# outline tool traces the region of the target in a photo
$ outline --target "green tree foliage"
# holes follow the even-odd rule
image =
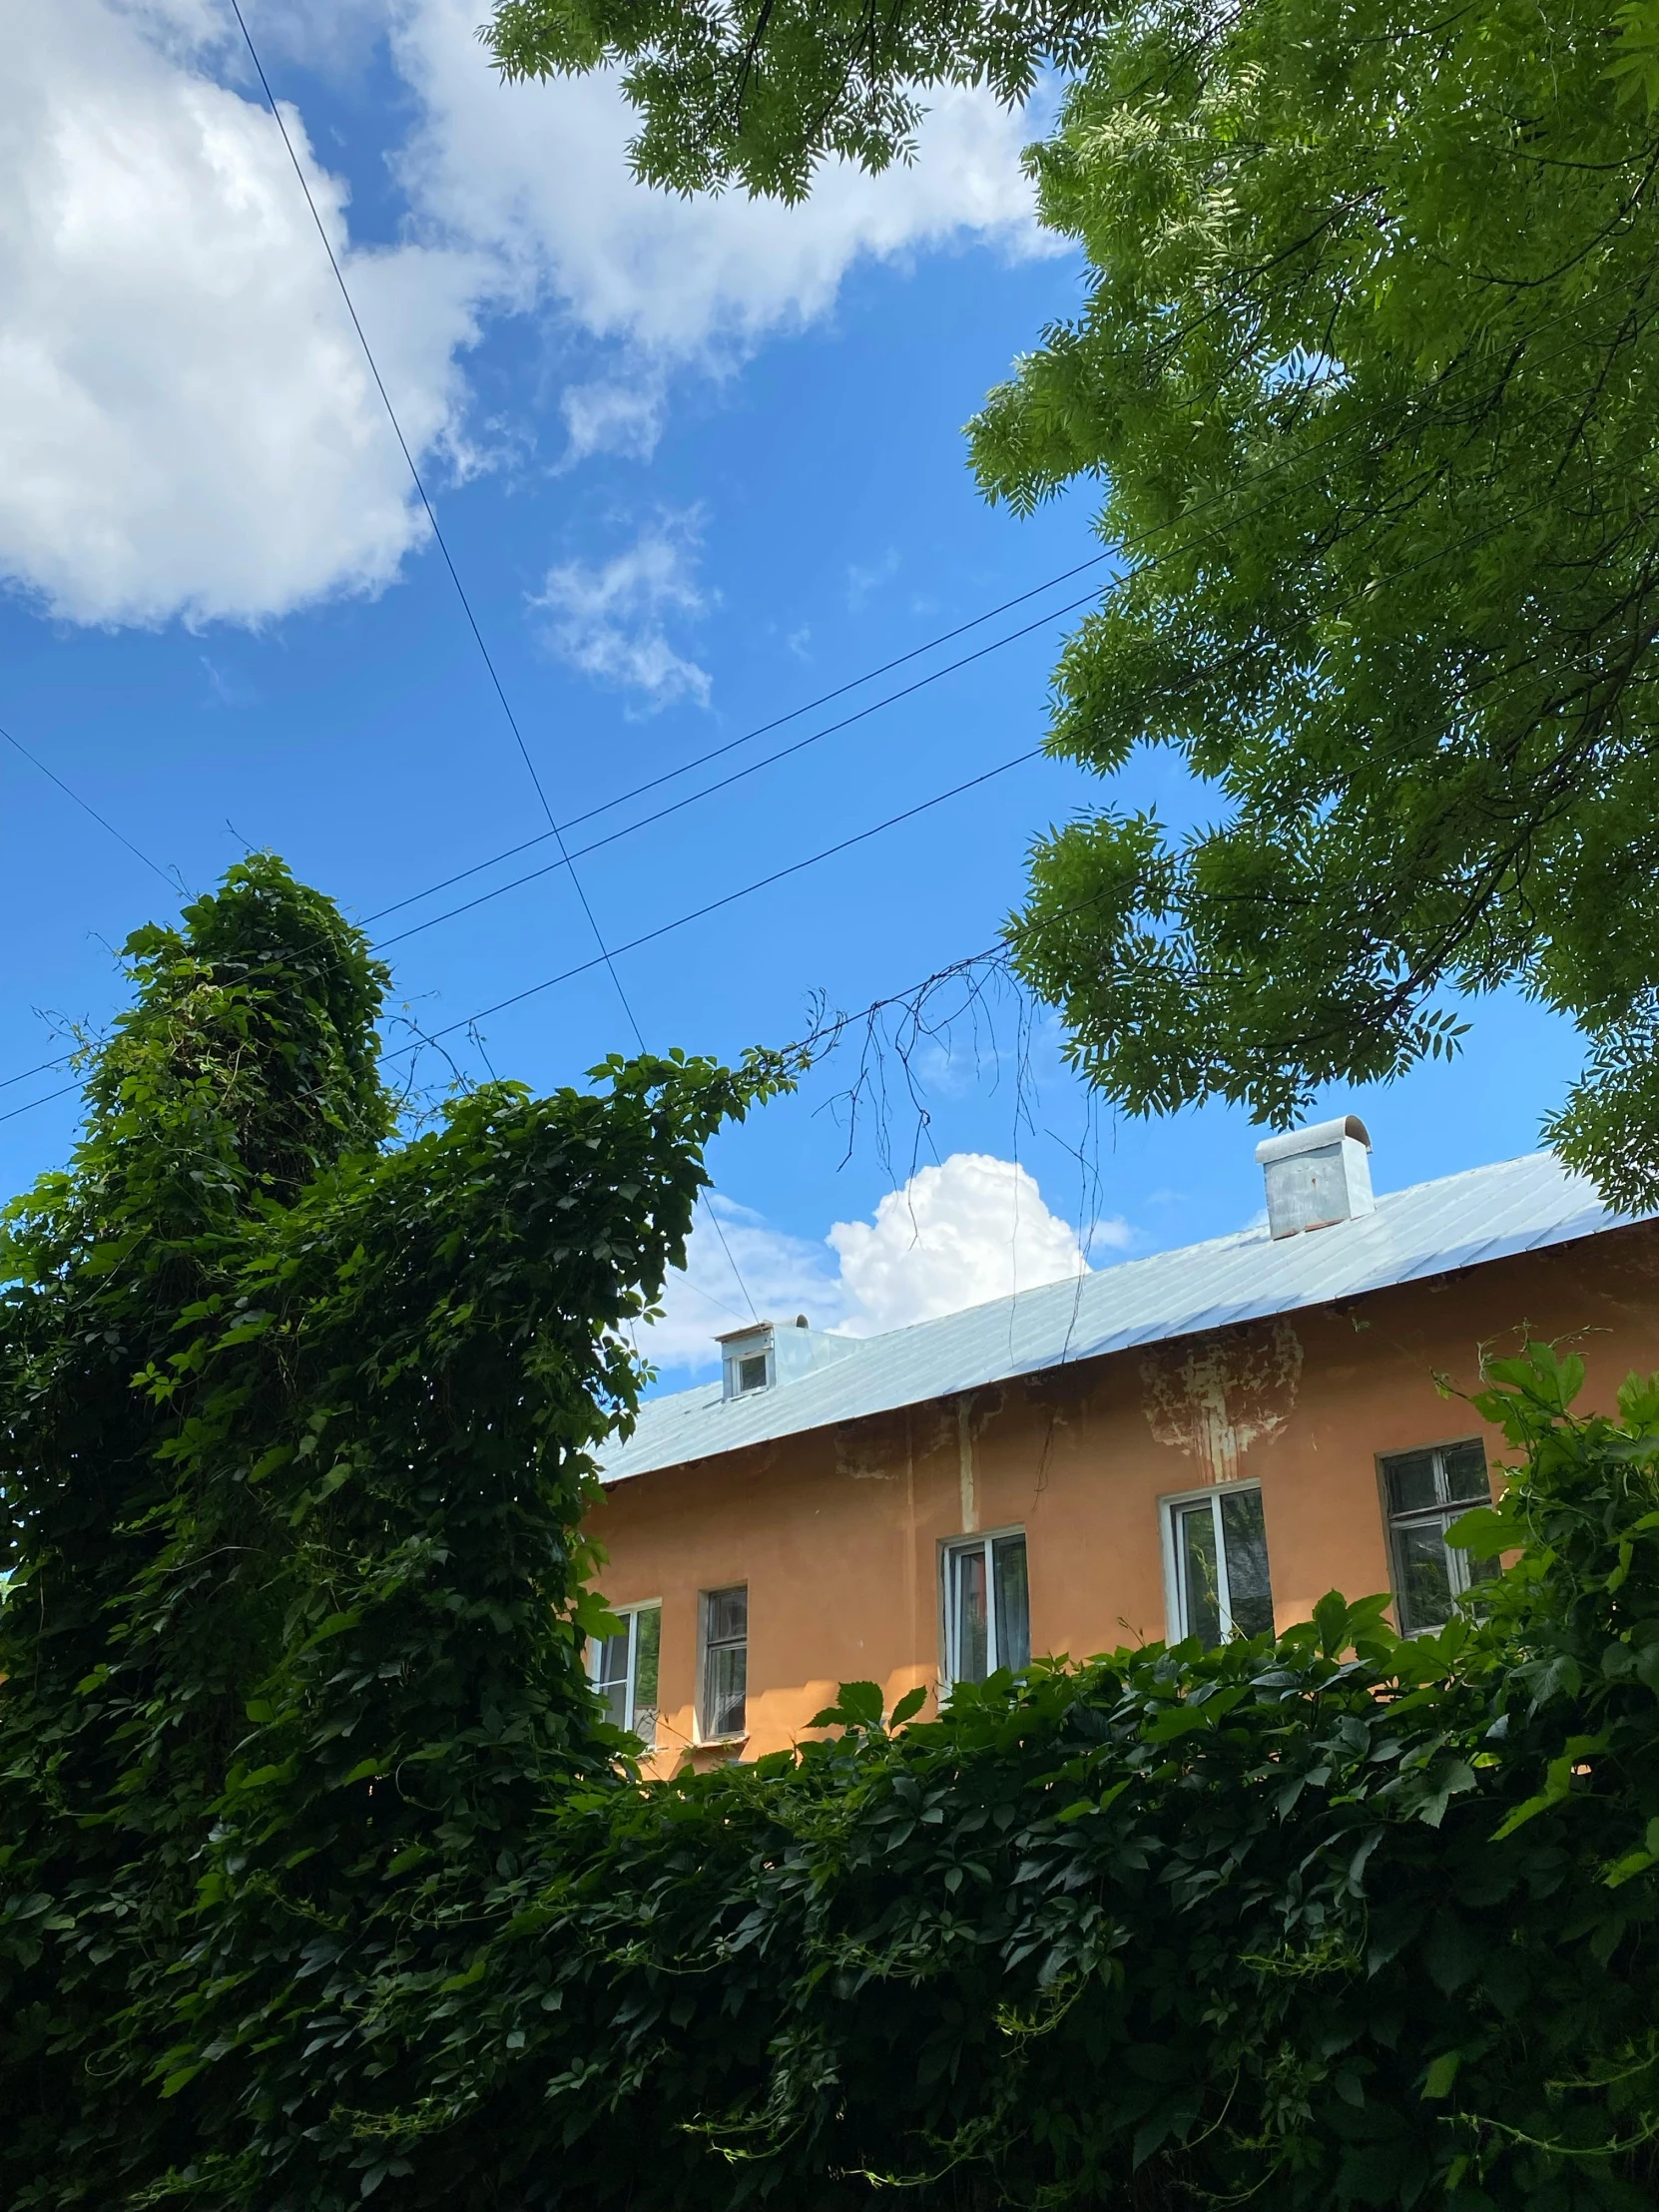
[[[579,1640],[604,1617],[582,1588],[593,1445],[633,1411],[640,1378],[624,1338],[685,1242],[706,1136],[788,1077],[778,1062],[612,1061],[595,1093],[480,1089],[425,1135],[397,1142],[373,1069],[379,973],[333,910],[265,858],[131,949],[139,1001],[97,1066],[75,1164],[11,1209],[0,1383],[13,1578],[0,1624],[0,2203],[28,2212],[200,2205],[221,2212],[727,2211],[750,2202],[833,2212],[897,2191],[923,2211],[1172,2212],[1255,2198],[1295,2212],[1442,2205],[1450,2212],[1607,2212],[1652,2202],[1659,2167],[1659,1382],[1626,1387],[1617,1421],[1570,1414],[1581,1370],[1544,1349],[1493,1373],[1480,1412],[1503,1423],[1522,1463],[1502,1502],[1461,1532],[1478,1551],[1518,1555],[1481,1620],[1402,1644],[1373,1601],[1330,1599],[1279,1640],[1144,1649],[966,1689],[930,1724],[853,1683],[801,1753],[643,1787],[582,1679]]]
[[[1008,104],[1028,98],[1043,63],[1074,67],[1085,57],[1099,20],[1098,0],[920,0],[877,8],[873,0],[743,0],[743,4],[697,4],[697,0],[499,0],[485,35],[495,62],[510,80],[621,66],[624,89],[641,116],[641,129],[630,150],[637,175],[651,184],[686,193],[739,181],[748,190],[796,201],[807,196],[817,164],[836,156],[877,172],[909,155],[924,106],[916,94],[931,84],[987,85]]]
[[[1076,1064],[1129,1111],[1163,1113],[1220,1094],[1283,1126],[1324,1083],[1385,1079],[1458,1043],[1457,998],[1516,982],[1586,1033],[1590,1063],[1549,1134],[1617,1202],[1659,1205],[1659,759],[1653,699],[1659,612],[1659,9],[1652,0],[1485,0],[1430,16],[1397,0],[1267,0],[1225,12],[1185,0],[1106,6],[691,4],[691,0],[506,0],[491,32],[497,61],[518,75],[619,61],[644,121],[634,156],[653,182],[799,192],[827,152],[878,166],[907,147],[919,87],[954,79],[1020,99],[1045,61],[1071,74],[1055,132],[1030,155],[1045,223],[1079,247],[1089,271],[1084,310],[1050,330],[971,426],[973,460],[986,495],[1024,509],[1083,478],[1106,484],[1100,532],[1125,555],[1121,577],[1067,646],[1056,679],[1055,748],[1110,776],[1141,746],[1171,746],[1212,796],[1213,819],[1190,835],[1122,806],[1054,830],[1034,848],[1030,896],[1011,933],[1020,972],[1064,1011]]]
[[[632,1415],[641,1379],[626,1335],[684,1251],[707,1135],[781,1079],[777,1062],[756,1059],[739,1075],[686,1058],[608,1062],[596,1093],[489,1085],[450,1105],[440,1128],[397,1145],[375,1063],[382,972],[330,905],[261,857],[187,911],[182,931],[142,930],[127,946],[139,997],[91,1072],[87,1129],[72,1166],[11,1207],[0,1354],[0,1474],[14,1570],[0,1620],[0,2199],[9,2204],[116,2204],[175,2170],[204,2202],[320,2205],[310,2171],[357,2158],[360,2126],[386,2096],[367,1992],[395,1975],[443,1979],[474,1947],[486,1897],[525,1849],[548,1796],[578,1774],[608,1774],[617,1743],[597,1727],[579,1656],[593,1444]]]

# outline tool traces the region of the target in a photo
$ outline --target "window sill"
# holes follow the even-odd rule
[[[744,1734],[696,1741],[686,1746],[683,1757],[685,1766],[698,1773],[710,1773],[723,1766],[743,1763],[749,1738]]]

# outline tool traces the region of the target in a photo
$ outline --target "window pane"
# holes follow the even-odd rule
[[[634,1704],[633,1729],[648,1747],[654,1747],[656,1739],[661,1617],[660,1608],[654,1607],[640,1611],[636,1618]]]
[[[605,1719],[619,1728],[627,1726],[627,1666],[629,1637],[625,1627],[621,1633],[603,1639],[598,1643],[593,1681],[605,1707]]]
[[[710,1648],[706,1655],[705,1729],[710,1738],[743,1734],[746,1726],[747,1649],[745,1644],[726,1644]]]
[[[744,1734],[746,1721],[748,1591],[744,1585],[706,1593],[704,1601],[705,1643],[703,1717],[704,1734],[711,1738]]]
[[[764,1353],[742,1359],[739,1363],[739,1391],[744,1392],[765,1387],[767,1382],[767,1357]]]
[[[747,1632],[747,1586],[736,1587],[709,1592],[706,1597],[706,1642],[710,1644],[746,1638]]]
[[[1274,1615],[1262,1496],[1259,1490],[1224,1492],[1219,1499],[1223,1531],[1232,1632],[1250,1638],[1274,1630]]]
[[[998,1667],[1016,1671],[1029,1665],[1030,1651],[1026,1540],[1020,1536],[997,1539],[992,1546],[996,1615],[996,1653]]]
[[[1431,1508],[1440,1502],[1434,1479],[1434,1452],[1426,1450],[1400,1455],[1383,1461],[1390,1514]]]
[[[1395,1531],[1395,1550],[1401,1632],[1408,1633],[1444,1624],[1451,1612],[1451,1584],[1448,1556],[1442,1533],[1444,1522],[1438,1518],[1400,1525]]]
[[[1184,1634],[1198,1637],[1209,1647],[1223,1640],[1218,1581],[1214,1518],[1211,1503],[1207,1500],[1176,1509],[1175,1520]]]
[[[983,1544],[950,1553],[952,1619],[954,1652],[954,1680],[975,1682],[984,1680],[988,1671],[986,1564]]]
[[[1447,1499],[1451,1501],[1489,1502],[1490,1490],[1483,1445],[1479,1440],[1445,1448],[1441,1455],[1445,1474]]]

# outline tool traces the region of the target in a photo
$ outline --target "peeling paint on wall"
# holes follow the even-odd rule
[[[1157,1347],[1143,1356],[1140,1365],[1144,1411],[1154,1439],[1195,1460],[1206,1482],[1224,1482],[1238,1478],[1243,1457],[1255,1441],[1284,1427],[1295,1406],[1303,1366],[1302,1342],[1288,1319],[1229,1328],[1195,1340]]]

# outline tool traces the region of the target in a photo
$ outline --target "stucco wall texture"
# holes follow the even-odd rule
[[[875,1680],[891,1703],[918,1684],[936,1696],[941,1672],[940,1549],[962,1533],[1019,1528],[1026,1533],[1033,1652],[1082,1657],[1167,1633],[1162,1500],[1223,1481],[1261,1482],[1277,1625],[1302,1620],[1332,1587],[1355,1597],[1388,1588],[1390,1574],[1378,1456],[1482,1434],[1498,1487],[1502,1442],[1455,1392],[1477,1388],[1482,1346],[1501,1356],[1538,1337],[1579,1352],[1588,1369],[1580,1409],[1611,1410],[1625,1375],[1659,1368],[1659,1225],[1641,1224],[1323,1307],[1117,1354],[614,1484],[588,1523],[609,1556],[600,1584],[612,1605],[662,1603],[657,1772],[733,1752],[696,1747],[695,1709],[700,1593],[740,1582],[749,1588],[748,1759],[791,1745],[844,1680]]]

